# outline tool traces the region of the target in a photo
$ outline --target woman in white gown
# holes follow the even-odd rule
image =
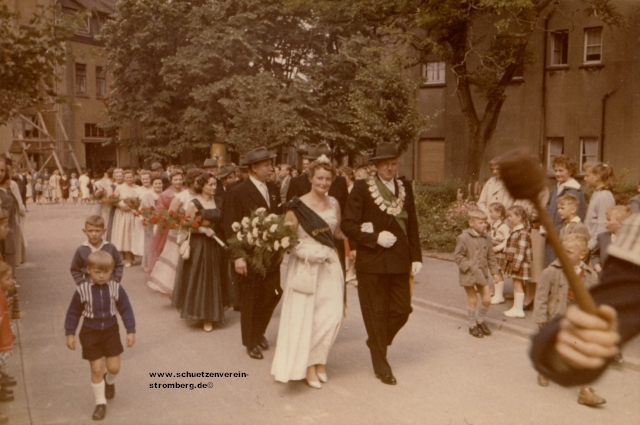
[[[338,202],[327,194],[336,171],[327,158],[323,156],[311,164],[308,170],[312,188],[310,192],[300,198],[294,197],[289,205],[285,221],[296,227],[300,242],[291,252],[285,282],[284,295],[275,354],[271,372],[277,381],[284,382],[305,379],[311,388],[321,388],[321,382],[327,382],[325,366],[329,352],[337,336],[343,315],[344,276],[333,240],[334,238],[343,239],[339,225],[340,221],[340,208]],[[289,285],[293,278],[306,267],[310,267],[311,275],[315,277],[315,292],[309,295],[297,291]]]

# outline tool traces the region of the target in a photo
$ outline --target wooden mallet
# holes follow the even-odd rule
[[[544,206],[539,201],[540,193],[545,189],[545,173],[537,158],[526,149],[522,148],[505,153],[498,160],[501,178],[509,192],[514,199],[522,199],[531,201],[538,212],[541,223],[547,231],[547,239],[553,248],[562,266],[563,271],[575,296],[576,301],[581,310],[597,316],[596,306],[591,296],[577,275],[561,243],[558,235]]]

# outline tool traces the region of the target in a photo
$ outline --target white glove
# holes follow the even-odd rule
[[[207,236],[212,238],[215,233],[213,229],[205,227],[200,227],[199,229],[201,233],[203,233]]]
[[[394,245],[397,239],[397,237],[391,233],[387,231],[383,231],[381,232],[380,232],[377,240],[377,244],[385,248],[388,248]]]
[[[360,227],[361,232],[366,233],[372,233],[375,231],[371,222],[368,222],[366,223],[361,224],[361,229]]]
[[[417,275],[419,273],[423,266],[421,262],[412,262],[411,267],[412,267],[411,274],[413,276]]]

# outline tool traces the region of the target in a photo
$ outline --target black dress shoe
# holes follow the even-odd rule
[[[483,333],[479,328],[478,326],[474,326],[473,328],[469,328],[469,334],[477,338],[482,338],[484,337]]]
[[[259,347],[263,350],[268,350],[269,346],[267,339],[263,336],[261,340],[258,344]]]
[[[113,384],[108,384],[106,381],[106,373],[105,373],[103,378],[105,382],[105,398],[108,399],[113,399],[115,395],[115,383]]]
[[[257,346],[252,349],[247,348],[247,352],[251,358],[256,359],[263,359],[263,356],[261,351],[259,347]]]
[[[528,303],[523,305],[523,310],[532,310],[533,308],[534,301],[532,300]]]
[[[376,377],[381,380],[382,383],[389,385],[396,385],[397,381],[395,377],[391,374],[376,374]]]
[[[97,404],[95,408],[92,418],[94,420],[102,420],[105,418],[106,414],[106,404]]]
[[[491,331],[484,321],[483,323],[477,323],[477,326],[484,335],[487,336],[491,335],[492,332]]]
[[[0,373],[0,384],[4,387],[10,386],[14,386],[17,384],[17,380],[13,377],[9,375],[2,373]]]

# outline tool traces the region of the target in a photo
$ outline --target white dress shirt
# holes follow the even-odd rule
[[[396,193],[395,186],[393,177],[392,179],[388,181],[384,179],[379,175],[378,176],[385,186],[387,186],[394,195],[395,197]]]
[[[262,194],[268,206],[270,207],[270,205],[268,189],[265,183],[258,180],[252,176],[250,174],[249,178]]]

